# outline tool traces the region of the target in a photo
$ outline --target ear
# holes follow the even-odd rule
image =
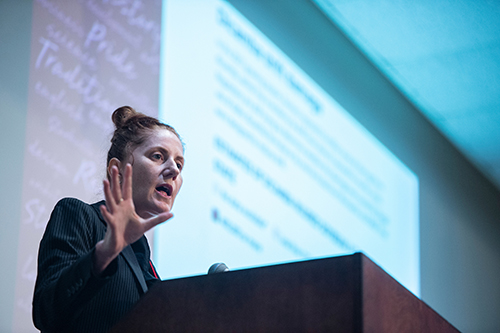
[[[122,169],[121,171],[122,164],[120,160],[116,158],[112,158],[109,162],[107,168],[107,178],[110,179],[111,175],[111,169],[114,165],[115,166],[118,168],[120,176],[121,174]]]

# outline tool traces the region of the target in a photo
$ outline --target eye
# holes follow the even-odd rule
[[[179,170],[180,172],[182,169],[183,165],[181,163],[177,163],[177,167]]]
[[[159,161],[163,160],[163,155],[160,153],[156,153],[152,154],[151,158],[154,160]]]

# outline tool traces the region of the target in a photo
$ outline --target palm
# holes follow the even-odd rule
[[[121,188],[119,182],[118,168],[114,166],[111,169],[111,183],[106,180],[104,182],[104,191],[106,202],[106,206],[101,206],[101,212],[108,226],[103,243],[104,250],[110,256],[116,257],[124,248],[138,240],[147,231],[158,224],[167,220],[173,216],[171,212],[165,212],[147,219],[141,218],[136,212],[132,197],[132,168],[130,164],[126,165],[123,184]]]

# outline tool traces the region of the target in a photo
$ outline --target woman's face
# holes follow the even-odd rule
[[[131,163],[133,168],[132,183],[133,200],[135,209],[139,216],[146,218],[163,212],[167,212],[171,210],[176,196],[182,184],[182,178],[181,171],[184,164],[183,149],[182,145],[179,139],[175,134],[168,130],[163,128],[156,128],[144,143],[134,149],[127,159],[122,165],[122,175],[127,162]]]

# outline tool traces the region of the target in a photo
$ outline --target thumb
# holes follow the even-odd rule
[[[151,217],[145,220],[144,223],[145,231],[147,231],[159,224],[160,224],[168,220],[173,217],[173,213],[169,212],[164,212],[157,215]]]

